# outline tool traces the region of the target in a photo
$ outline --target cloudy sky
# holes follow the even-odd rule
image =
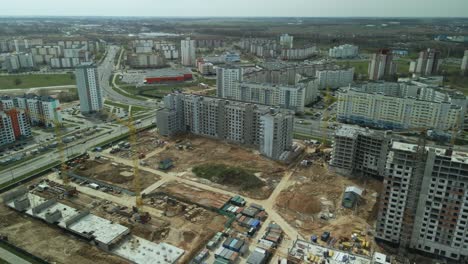
[[[0,16],[20,16],[24,15],[57,16],[228,16],[232,17],[243,16],[276,16],[299,17],[364,17],[468,17],[468,0],[70,0],[1,0],[0,7]]]

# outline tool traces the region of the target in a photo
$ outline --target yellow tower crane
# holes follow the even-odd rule
[[[120,124],[127,127],[129,131],[129,141],[132,153],[133,172],[134,176],[133,181],[133,185],[135,192],[136,199],[135,203],[137,209],[140,209],[143,204],[143,201],[141,195],[141,186],[139,170],[139,161],[137,143],[137,131],[134,124],[132,115],[130,112],[128,115],[128,119],[124,120],[113,113],[105,109],[104,112],[108,114]]]

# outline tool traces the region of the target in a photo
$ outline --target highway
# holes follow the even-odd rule
[[[107,55],[98,68],[99,76],[99,80],[105,96],[108,100],[120,103],[144,107],[153,109],[156,108],[156,101],[152,100],[147,100],[145,101],[127,97],[119,93],[112,89],[112,84],[110,83],[110,79],[113,74],[119,70],[120,66],[120,62],[121,56],[119,56],[119,60],[116,67],[115,64],[115,57],[120,50],[120,47],[114,45],[110,45],[108,49]]]
[[[58,161],[61,159],[60,154],[56,149],[55,151],[43,154],[27,161],[27,166],[20,164],[0,172],[0,184],[1,184],[26,174],[31,171],[45,166],[54,161]],[[110,130],[105,130],[104,132],[100,132],[97,137],[93,135],[89,138],[83,138],[64,148],[64,153],[67,157],[83,153],[90,149],[94,146],[113,138],[128,132],[128,128],[124,126],[120,125]],[[152,115],[141,119],[142,123],[137,125],[137,128],[149,126],[154,122],[154,118]]]

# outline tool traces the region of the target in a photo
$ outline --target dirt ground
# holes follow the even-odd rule
[[[257,199],[267,199],[284,174],[286,166],[261,156],[257,151],[240,146],[223,142],[217,140],[190,135],[181,137],[172,139],[163,139],[168,142],[164,150],[144,160],[148,166],[157,169],[160,161],[169,158],[174,161],[174,167],[169,170],[169,172],[175,173],[179,176],[199,180],[191,171],[194,166],[210,163],[215,164],[223,164],[236,167],[240,166],[255,173],[266,185],[261,188],[244,191],[239,190],[236,186],[231,186],[217,185],[206,180],[202,183],[208,184],[245,195]],[[177,145],[186,146],[191,146],[191,148],[178,149]]]
[[[183,183],[175,182],[170,182],[165,184],[158,188],[155,192],[160,193],[164,193],[172,196],[183,201],[190,201],[201,206],[213,208],[214,210],[222,208],[223,205],[229,201],[231,197],[217,193],[199,189],[195,187],[190,186]]]
[[[51,263],[118,263],[129,263],[122,258],[109,254],[86,242],[78,239],[74,235],[67,234],[58,228],[52,227],[38,220],[25,216],[6,207],[2,204],[0,207],[0,234],[8,237],[9,241],[13,244],[29,252],[42,258]]]
[[[134,219],[132,209],[79,192],[78,196],[66,199],[59,198],[59,202],[81,210],[89,209],[91,213],[128,227],[131,229],[132,234],[157,243],[164,242],[181,248],[186,251],[179,263],[188,263],[201,249],[216,232],[222,231],[227,220],[225,217],[192,204],[184,204],[183,210],[173,214],[163,214],[163,216],[151,214],[151,220],[144,224],[136,223]],[[11,242],[20,247],[53,263],[129,263],[126,261],[113,255],[108,254],[73,235],[67,234],[59,228],[45,224],[39,220],[28,217],[12,210],[0,204],[0,235],[7,235]],[[47,190],[43,191],[33,190],[35,194],[49,199],[57,197]],[[163,212],[161,208],[149,202],[151,198],[146,198],[144,202],[148,206],[153,207],[155,212]],[[43,181],[45,176],[32,181],[29,185],[35,185]],[[213,199],[217,198],[211,193],[200,195],[202,202],[211,194]],[[191,210],[198,212],[192,217],[186,217]],[[171,188],[177,189],[178,184],[172,184]]]
[[[299,167],[292,177],[289,187],[280,193],[276,201],[276,205],[280,214],[288,221],[299,230],[302,235],[309,237],[314,234],[319,236],[325,231],[330,231],[333,237],[350,237],[353,232],[357,230],[367,233],[375,224],[378,208],[377,197],[381,189],[382,183],[375,179],[367,179],[367,181],[356,178],[348,178],[329,171],[328,167],[320,162],[316,162],[311,167]],[[356,186],[365,190],[362,198],[355,209],[349,209],[342,207],[341,202],[344,191],[347,186]]]
[[[75,172],[75,173],[81,176],[92,178],[127,189],[133,191],[135,190],[133,183],[134,176],[133,175],[133,168],[119,163],[113,162],[106,159],[102,158],[98,160],[88,160],[84,163],[79,165]],[[147,171],[139,170],[140,180],[140,186],[143,190],[160,179],[160,177]]]

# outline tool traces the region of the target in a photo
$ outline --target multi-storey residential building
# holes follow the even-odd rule
[[[5,58],[4,67],[8,72],[16,72],[24,70],[30,70],[34,68],[35,66],[34,62],[33,57],[31,54],[27,53],[15,53],[9,55]]]
[[[202,60],[198,62],[197,63],[197,67],[200,74],[205,75],[210,75],[215,73],[214,69],[214,65],[210,62],[206,62]]]
[[[376,238],[399,245],[403,248],[410,248],[462,262],[468,258],[468,188],[468,153],[433,147],[397,142],[393,142],[389,151],[386,164],[383,194],[380,200],[380,205],[376,231]]]
[[[344,44],[344,45],[339,46],[329,49],[329,57],[336,58],[349,58],[356,57],[358,54],[358,47],[353,45],[348,44]]]
[[[24,110],[16,109],[15,108],[5,111],[0,111],[0,145],[12,143],[17,140],[26,138],[31,136],[31,128],[26,114]]]
[[[0,98],[0,110],[8,110],[15,109],[24,110],[28,118],[29,125],[35,126],[54,127],[56,123],[62,123],[62,118],[60,108],[60,104],[59,100],[48,96],[38,96],[34,94],[25,94],[25,95],[17,97],[12,98],[7,96]]]
[[[101,51],[105,50],[106,42],[102,40],[80,40],[74,39],[76,40],[65,40],[59,41],[56,43],[64,49],[83,49],[87,51],[95,54]]]
[[[209,38],[205,39],[196,39],[196,47],[199,48],[217,48],[224,47],[225,45],[225,40],[221,39],[218,39]]]
[[[293,41],[294,37],[287,34],[284,34],[280,36],[280,46],[287,49],[292,49],[293,47]]]
[[[392,137],[386,132],[380,131],[348,125],[343,125],[336,130],[333,136],[333,147],[330,164],[337,172],[347,175],[362,176],[383,177],[388,146]]]
[[[304,110],[306,91],[306,84],[300,84],[293,86],[285,85],[265,84],[246,82],[240,82],[230,88],[234,90],[231,91],[232,99],[248,102],[268,105],[271,106],[279,106],[279,107],[292,110],[296,112],[303,112]]]
[[[157,111],[157,123],[160,134],[168,136],[189,132],[194,134],[258,148],[262,154],[270,158],[280,160],[286,160],[289,155],[288,152],[292,150],[293,122],[293,112],[288,110],[224,99],[185,94],[171,94],[164,97],[165,108]]]
[[[413,73],[417,74],[421,76],[430,76],[434,75],[438,73],[441,61],[440,58],[440,52],[434,49],[429,49],[420,52],[418,60],[414,61],[410,67],[410,72]]]
[[[422,128],[433,129],[437,131],[446,131],[458,127],[463,122],[465,113],[463,107],[455,103],[448,101],[428,101],[407,95],[418,91],[418,87],[395,84],[396,89],[382,92],[375,92],[369,89],[376,89],[380,86],[372,85],[362,86],[358,88],[353,88],[340,92],[338,96],[337,117],[338,121],[388,129],[401,129]],[[407,88],[400,90],[400,85]]]
[[[391,50],[387,49],[382,49],[377,53],[372,55],[371,61],[370,61],[368,70],[369,80],[380,80],[386,77],[393,76],[396,72],[396,65],[393,61],[393,56]]]
[[[349,68],[351,69],[339,70],[326,70],[318,71],[316,72],[316,76],[318,80],[318,84],[320,89],[331,88],[337,88],[350,85],[353,81],[354,77],[354,68]]]
[[[77,84],[78,93],[80,102],[80,111],[85,114],[97,112],[101,111],[103,108],[103,102],[102,89],[99,82],[99,78],[97,66],[92,63],[84,63],[77,67],[75,72]]]
[[[234,88],[237,84],[239,82],[243,80],[243,70],[241,67],[233,66],[227,66],[223,67],[217,67],[217,96],[222,98],[235,99],[233,94]]]
[[[50,64],[51,59],[54,58],[58,58],[63,56],[63,48],[60,46],[57,45],[53,46],[36,46],[31,48],[31,53],[33,57],[34,63],[39,64]]]
[[[246,39],[241,39],[239,46],[246,52],[254,55],[258,57],[267,58],[271,58],[276,57],[277,53],[278,45],[276,40],[265,39],[257,38],[244,38]]]
[[[308,58],[309,58],[317,53],[317,49],[316,46],[307,46],[309,47],[297,48],[286,48],[281,50],[281,59],[286,60],[304,60]]]
[[[468,74],[468,50],[465,50],[463,60],[462,58],[461,69],[462,74]]]
[[[165,57],[161,54],[157,53],[129,53],[127,56],[127,62],[131,67],[136,68],[158,68],[163,67],[167,64],[166,63]]]
[[[181,54],[182,62],[181,60],[182,65],[187,66],[195,66],[196,60],[196,51],[195,40],[191,40],[189,37],[181,41]]]

